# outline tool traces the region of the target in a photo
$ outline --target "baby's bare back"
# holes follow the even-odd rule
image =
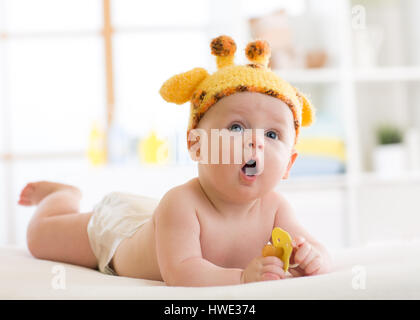
[[[160,281],[162,280],[157,261],[155,245],[154,227],[153,218],[139,228],[132,237],[126,239],[121,242],[116,251],[110,265],[119,276],[156,280]]]
[[[260,255],[263,247],[269,241],[274,224],[275,214],[275,198],[270,194],[261,199],[248,215],[240,217],[234,213],[222,215],[216,211],[201,189],[197,177],[176,188],[183,188],[188,201],[195,209],[200,227],[200,241],[202,257],[212,263],[225,268],[245,268],[252,259]],[[130,238],[124,240],[117,249],[112,261],[111,265],[118,275],[130,277],[162,281],[156,252],[155,231],[155,216],[167,206],[159,205],[155,210],[151,220],[146,223]]]

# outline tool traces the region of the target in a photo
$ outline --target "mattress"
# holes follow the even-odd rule
[[[9,246],[0,247],[0,299],[93,299],[188,300],[241,300],[324,299],[420,299],[420,238],[407,241],[383,243],[361,247],[349,248],[331,252],[334,262],[333,270],[328,274],[228,286],[200,287],[167,287],[164,282],[106,275],[94,270],[78,266],[57,262],[37,259],[31,256],[26,248]]]

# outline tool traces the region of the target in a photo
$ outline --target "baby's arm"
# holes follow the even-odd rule
[[[277,193],[278,207],[274,223],[274,227],[279,227],[287,231],[292,237],[294,244],[294,249],[291,258],[291,264],[299,263],[299,267],[295,269],[289,269],[290,273],[295,276],[304,275],[311,275],[327,273],[331,270],[332,262],[331,258],[326,248],[304,229],[298,221],[292,208],[285,198],[278,194]]]
[[[189,190],[182,189],[182,186],[171,189],[162,199],[156,212],[156,223],[155,227],[157,256],[161,274],[163,279],[168,286],[211,286],[241,284],[241,279],[242,269],[228,268],[222,268],[210,262],[202,257],[200,238],[200,226]]]

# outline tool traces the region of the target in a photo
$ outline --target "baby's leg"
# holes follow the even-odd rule
[[[97,264],[96,258],[90,246],[87,231],[87,225],[91,216],[91,212],[87,213],[79,213],[81,194],[80,190],[73,186],[44,181],[40,181],[27,184],[20,194],[19,204],[27,206],[34,205],[38,206],[28,226],[27,233],[27,243],[29,251],[37,258],[63,262],[92,268],[96,268]]]

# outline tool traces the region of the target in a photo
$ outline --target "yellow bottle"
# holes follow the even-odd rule
[[[89,141],[87,153],[88,159],[91,164],[95,166],[102,165],[106,163],[106,145],[105,140],[106,134],[102,127],[101,127],[97,121],[94,121],[89,135]]]
[[[162,164],[167,162],[168,158],[168,145],[167,141],[159,138],[153,129],[148,136],[144,139],[140,141],[139,146],[139,151],[142,162],[146,163],[157,164]]]

